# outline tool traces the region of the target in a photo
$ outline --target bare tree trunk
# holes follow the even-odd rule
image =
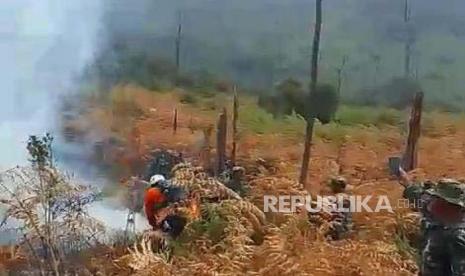
[[[412,38],[410,22],[411,11],[410,9],[409,0],[405,0],[404,13],[404,20],[406,31],[406,35],[405,40],[406,38],[405,47],[405,51],[404,70],[405,78],[410,78],[411,76],[411,62],[412,42]]]
[[[178,113],[177,108],[174,109],[173,120],[173,134],[175,135],[177,133],[178,119]]]
[[[337,90],[338,96],[340,96],[342,88],[343,76],[344,72],[344,68],[347,62],[348,58],[347,56],[344,56],[342,60],[341,65],[338,69],[337,67]]]
[[[231,159],[234,166],[236,163],[237,148],[238,132],[237,126],[238,120],[239,115],[238,110],[239,107],[237,91],[236,87],[234,87],[234,91],[233,110],[233,139],[232,148]]]
[[[322,18],[322,0],[316,0],[316,19],[313,42],[312,58],[311,77],[311,82],[310,95],[315,91],[317,86],[318,72],[318,65],[319,49],[321,32]],[[311,148],[313,136],[314,123],[314,114],[309,114],[307,120],[306,134],[305,139],[305,147],[303,157],[301,170],[300,175],[300,183],[304,185],[307,189],[307,178],[310,160],[311,152]]]
[[[179,74],[180,66],[180,52],[181,48],[182,30],[182,14],[180,11],[178,14],[178,24],[176,40],[176,47],[175,52],[176,62],[176,69]]]
[[[216,175],[218,175],[223,172],[225,168],[226,159],[226,155],[227,133],[227,113],[226,108],[224,108],[222,113],[219,118],[217,128],[217,150],[216,155],[217,153]]]
[[[422,92],[418,92],[415,97],[411,113],[409,124],[409,131],[407,141],[406,149],[403,158],[402,162],[402,166],[405,171],[410,171],[416,168],[418,164],[418,141],[420,137],[421,131],[421,121],[422,113],[423,97],[424,97]]]

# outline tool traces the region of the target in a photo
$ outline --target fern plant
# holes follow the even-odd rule
[[[96,243],[104,230],[103,225],[88,214],[87,207],[99,198],[98,192],[86,186],[73,183],[69,177],[58,170],[54,165],[52,147],[53,137],[48,134],[41,138],[34,136],[29,137],[27,148],[29,152],[31,165],[24,167],[16,167],[0,174],[0,193],[3,197],[0,202],[7,209],[2,224],[6,224],[10,220],[15,220],[22,235],[20,243],[37,266],[42,276],[52,273],[59,276],[64,270],[64,264],[65,256],[69,253],[79,251]]]

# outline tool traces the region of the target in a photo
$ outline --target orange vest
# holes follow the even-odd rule
[[[157,188],[149,188],[146,192],[145,194],[144,201],[145,212],[150,225],[154,227],[158,226],[157,225],[156,217],[155,216],[157,211],[156,209],[159,205],[164,203],[166,200],[166,196]]]

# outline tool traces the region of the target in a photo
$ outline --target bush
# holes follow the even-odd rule
[[[271,96],[263,95],[259,96],[259,105],[276,117],[286,115],[290,115],[294,112],[305,118],[313,117],[319,119],[324,124],[328,123],[333,119],[338,107],[339,99],[336,89],[332,86],[328,84],[324,84],[318,85],[316,91],[315,90],[309,98],[309,92],[304,90],[302,84],[296,80],[292,79],[286,79],[277,86],[275,95]]]
[[[180,242],[184,241],[187,242],[198,239],[201,237],[206,237],[212,241],[215,244],[221,241],[223,237],[225,228],[227,225],[227,220],[221,216],[221,215],[218,211],[219,206],[204,204],[202,211],[202,218],[191,223],[188,227],[187,231],[184,231],[179,238]]]
[[[333,120],[338,108],[339,102],[339,97],[335,88],[328,84],[320,84],[316,89],[312,94],[311,92],[309,109],[304,112],[307,117],[313,116],[319,120],[322,124],[326,124]]]

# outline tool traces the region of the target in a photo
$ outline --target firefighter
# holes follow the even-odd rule
[[[176,212],[176,203],[178,203],[186,198],[186,193],[182,188],[171,185],[169,181],[165,179],[163,175],[155,174],[150,179],[150,188],[145,192],[144,204],[145,212],[149,223],[153,228],[153,230],[160,230],[173,238],[175,238],[179,236],[187,223],[187,219]]]
[[[164,192],[162,188],[166,181],[162,175],[156,175],[152,176],[150,180],[150,187],[146,190],[144,198],[144,207],[148,222],[152,226],[154,230],[160,228],[161,221],[158,221],[157,214],[164,208],[168,205],[167,197]]]

